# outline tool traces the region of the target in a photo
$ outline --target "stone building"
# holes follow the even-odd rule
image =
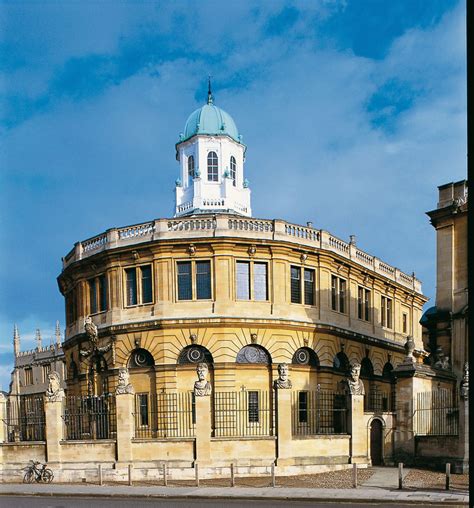
[[[185,472],[199,464],[210,474],[221,474],[231,461],[242,474],[259,473],[276,464],[281,474],[349,467],[349,463],[391,464],[401,456],[416,459],[415,424],[428,434],[435,426],[414,417],[417,392],[451,391],[454,376],[428,367],[420,320],[426,297],[422,294],[420,281],[360,249],[353,237],[347,242],[309,223],[304,226],[277,219],[252,218],[249,183],[244,172],[246,147],[232,117],[215,105],[210,89],[207,103],[190,115],[175,147],[180,174],[176,182],[174,217],[114,228],[77,243],[64,258],[58,285],[65,298],[66,330],[63,348],[67,370],[67,398],[52,381],[46,394],[45,419],[47,447],[38,446],[36,453],[59,465],[66,480],[68,468],[77,471],[102,463],[114,463],[113,474],[120,475],[126,465],[134,464],[134,474],[151,478],[163,463]],[[11,471],[13,450],[18,461],[23,449],[17,444],[0,448]],[[447,431],[455,433],[457,423],[450,420]],[[88,452],[78,461],[78,445]]]
[[[21,351],[21,344],[19,330],[15,324],[13,338],[14,360],[14,368],[12,374],[9,393],[12,395],[31,395],[42,394],[46,391],[48,384],[48,376],[50,372],[55,371],[60,374],[63,386],[65,388],[65,361],[62,349],[59,321],[56,321],[55,341],[49,345],[43,345],[40,329],[36,329],[36,348],[32,350]]]

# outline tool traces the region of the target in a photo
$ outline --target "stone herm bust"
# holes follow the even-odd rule
[[[195,396],[210,396],[212,389],[211,383],[207,379],[208,371],[208,367],[206,363],[199,363],[196,368],[198,379],[194,384],[194,392]]]
[[[365,390],[363,382],[360,378],[361,364],[357,362],[353,362],[350,367],[350,373],[349,378],[345,381],[347,381],[347,386],[348,392],[352,395],[365,395]]]
[[[57,402],[62,400],[65,394],[64,390],[60,387],[60,376],[58,372],[53,371],[48,374],[48,387],[46,391],[46,402]]]
[[[290,389],[292,386],[291,380],[289,378],[289,369],[288,364],[284,363],[278,365],[278,372],[279,376],[277,380],[275,380],[274,384],[275,388],[282,389]]]
[[[127,394],[133,394],[134,392],[133,386],[129,383],[129,373],[127,367],[120,367],[118,375],[118,384],[116,388],[116,395]]]

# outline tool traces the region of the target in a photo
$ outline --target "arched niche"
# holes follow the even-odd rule
[[[392,381],[393,377],[393,372],[394,368],[392,364],[388,361],[389,362],[386,362],[383,368],[382,374],[383,378],[387,380]]]
[[[272,362],[271,357],[268,351],[263,347],[259,345],[251,344],[253,345],[247,345],[242,348],[237,355],[236,359],[236,363],[241,364],[259,364],[270,365]]]
[[[213,364],[213,359],[212,355],[208,349],[203,346],[194,344],[185,347],[181,352],[178,358],[178,365],[193,364],[202,363]]]
[[[305,365],[317,368],[321,365],[319,359],[317,355],[313,350],[308,347],[300,347],[294,354],[292,360],[292,364],[301,365]]]
[[[333,368],[336,372],[341,373],[346,375],[349,373],[350,369],[350,363],[348,358],[346,354],[342,351],[339,351],[335,356],[333,360]]]
[[[131,352],[127,365],[129,369],[138,368],[150,367],[154,366],[154,358],[148,350],[142,348],[138,348]]]
[[[374,369],[373,365],[371,361],[368,357],[366,357],[362,359],[361,364],[361,368],[360,375],[362,378],[369,379],[373,377],[374,375]]]

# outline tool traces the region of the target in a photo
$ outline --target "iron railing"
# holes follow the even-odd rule
[[[144,393],[136,394],[135,401],[134,422],[135,420],[135,438],[178,438],[193,437],[195,434],[195,411],[194,394],[191,392],[183,393],[160,393],[155,396],[148,393]]]
[[[116,439],[116,404],[115,395],[103,395],[101,396],[69,396],[65,398],[64,410],[62,415],[65,429],[64,433],[66,440],[85,440]]]
[[[428,392],[417,393],[414,403],[414,430],[415,434],[421,436],[425,435],[450,436],[458,435],[459,419],[459,409],[457,392],[449,389],[439,389]]]
[[[43,395],[9,395],[6,405],[6,417],[3,421],[6,428],[6,437],[8,442],[29,441],[45,441],[45,423],[44,400]]]
[[[344,434],[347,434],[347,398],[345,394],[331,391],[318,390],[316,391],[296,391],[292,393],[292,431],[293,435]]]
[[[395,394],[392,392],[380,391],[376,386],[365,395],[364,400],[364,412],[375,412],[379,413],[384,412],[391,412],[395,411]]]
[[[244,390],[236,392],[214,392],[214,437],[225,437],[270,436],[274,435],[274,401],[270,392],[261,390]]]

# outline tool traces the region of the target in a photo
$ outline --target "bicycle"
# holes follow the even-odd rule
[[[32,483],[33,481],[47,483],[51,483],[54,477],[52,470],[46,467],[46,464],[41,465],[41,462],[30,460],[28,466],[22,469],[26,471],[23,478],[23,483]],[[37,467],[41,466],[41,468]]]

